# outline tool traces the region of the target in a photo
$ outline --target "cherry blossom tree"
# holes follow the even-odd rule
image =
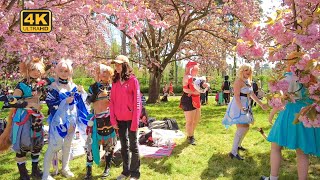
[[[3,0],[0,4],[0,68],[5,68],[13,59],[10,57],[14,57],[20,61],[24,61],[28,58],[37,57],[42,57],[50,63],[56,61],[62,57],[72,58],[75,65],[84,64],[101,59],[106,59],[110,49],[105,41],[105,37],[109,36],[109,31],[108,24],[103,13],[112,14],[118,14],[117,22],[120,28],[125,25],[131,29],[135,22],[147,19],[153,14],[142,6],[140,1],[128,1],[128,3],[141,8],[135,8],[127,9],[123,7],[121,2],[115,0],[106,2],[101,0],[59,0],[55,1],[49,0],[9,0],[11,1]],[[19,14],[22,9],[49,9],[53,15],[53,30],[49,33],[21,33],[19,28]],[[131,14],[140,14],[133,18]],[[133,35],[136,31],[130,33]]]
[[[298,81],[304,85],[308,90],[309,97],[315,101],[312,104],[302,109],[296,120],[302,121],[306,127],[320,127],[320,85],[319,81],[320,73],[320,13],[319,0],[284,0],[283,5],[276,13],[274,17],[269,17],[265,22],[259,23],[250,22],[241,32],[242,38],[238,40],[236,49],[238,54],[252,60],[258,59],[265,55],[268,55],[268,60],[272,62],[279,62],[291,65],[291,71],[296,77]],[[276,68],[275,77],[270,84],[270,88],[273,94],[271,97],[271,105],[276,108],[283,107],[289,101],[295,100],[286,92],[289,83],[284,82],[281,77],[285,69],[281,65]]]
[[[167,65],[176,60],[195,60],[200,62],[205,61],[220,61],[225,51],[216,50],[217,46],[222,48],[236,45],[236,37],[229,31],[230,25],[230,15],[245,24],[259,19],[259,4],[257,1],[227,0],[222,1],[206,0],[149,0],[145,2],[148,9],[153,15],[151,20],[137,22],[131,28],[117,22],[118,18],[116,14],[108,18],[109,22],[120,29],[141,51],[143,59],[130,59],[149,69],[150,78],[149,85],[150,89],[148,102],[153,103],[159,99],[160,85],[162,74]],[[220,43],[212,47],[211,42]],[[136,31],[137,28],[140,32],[133,35]],[[126,8],[132,8],[130,5]],[[238,11],[241,7],[242,11]]]
[[[30,1],[12,0],[1,2],[0,21],[0,60],[1,67],[5,67],[9,62],[12,55],[17,56],[20,62],[35,56],[44,58],[50,62],[55,61],[61,57],[68,57],[73,59],[76,64],[87,64],[88,62],[106,58],[108,48],[104,42],[104,38],[109,35],[106,20],[124,33],[142,54],[143,59],[130,59],[148,68],[150,75],[149,102],[155,103],[158,98],[160,90],[160,83],[163,71],[172,61],[193,59],[200,62],[209,61],[220,61],[226,52],[218,49],[228,48],[236,44],[235,35],[230,32],[230,16],[245,25],[259,18],[259,2],[254,0],[178,0],[107,0],[59,0],[55,1],[47,0],[34,0]],[[22,8],[29,9],[50,9],[53,14],[53,29],[51,33],[37,34],[22,34],[19,29],[19,13]]]

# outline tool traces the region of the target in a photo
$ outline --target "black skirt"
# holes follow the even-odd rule
[[[192,102],[192,98],[191,96],[189,97],[187,93],[183,93],[183,94],[180,101],[180,106],[183,110],[184,111],[191,111],[197,109],[193,106]]]

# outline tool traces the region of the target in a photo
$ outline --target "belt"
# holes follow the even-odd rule
[[[240,96],[247,97],[248,97],[248,94],[240,93]]]

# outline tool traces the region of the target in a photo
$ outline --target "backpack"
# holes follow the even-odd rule
[[[145,134],[142,134],[139,138],[139,144],[142,145],[153,146],[154,143],[152,137],[152,131],[149,132]]]
[[[164,119],[159,121],[155,121],[151,123],[150,122],[150,127],[148,128],[153,129],[158,129],[175,130],[179,130],[178,124],[177,123],[175,119],[164,118]]]
[[[174,119],[164,118],[163,120],[165,121],[169,130],[179,130],[178,124],[176,120]]]
[[[121,148],[119,149],[113,153],[112,162],[116,167],[119,167],[123,162],[121,154]]]

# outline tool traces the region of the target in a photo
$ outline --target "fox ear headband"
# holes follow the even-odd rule
[[[32,62],[37,63],[38,62],[43,63],[43,58],[32,58],[28,57],[25,61],[25,64],[28,65]]]

